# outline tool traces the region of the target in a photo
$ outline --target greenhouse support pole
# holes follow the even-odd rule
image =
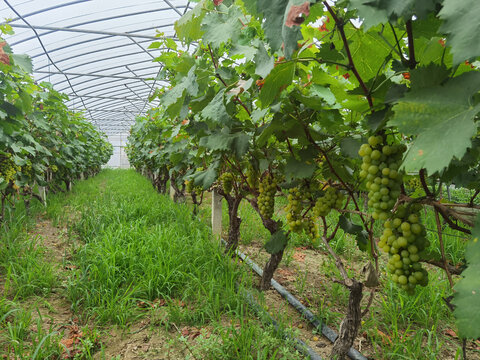
[[[222,230],[222,198],[215,189],[212,192],[212,232],[215,237],[220,237]]]

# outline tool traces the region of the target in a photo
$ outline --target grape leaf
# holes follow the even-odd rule
[[[193,96],[197,95],[198,91],[198,85],[196,81],[196,77],[195,72],[196,67],[195,66],[190,69],[187,76],[182,79],[176,86],[169,90],[167,90],[161,100],[163,105],[167,108],[175,105],[175,107],[178,106],[179,100],[183,98],[185,89],[188,94]]]
[[[218,49],[222,43],[227,43],[230,39],[234,43],[239,37],[241,32],[242,24],[240,20],[243,16],[241,9],[236,6],[231,6],[227,9],[224,5],[220,5],[220,10],[222,11],[208,13],[204,18],[202,22],[202,29],[204,32],[202,39],[212,45],[213,48]]]
[[[480,110],[480,104],[473,106],[470,101],[472,96],[480,90],[480,73],[474,72],[469,72],[452,79],[442,85],[436,85],[421,87],[414,87],[393,107],[394,115],[389,124],[397,127],[404,134],[417,136],[405,157],[404,164],[406,171],[417,171],[425,167],[430,175],[444,169],[454,157],[460,159],[471,144],[471,140],[477,131],[477,126],[474,121],[474,117]]]
[[[311,177],[315,171],[317,167],[312,158],[312,162],[299,161],[293,157],[287,159],[285,167],[285,175],[288,181],[294,178],[298,178],[298,179]]]
[[[439,17],[444,20],[444,24],[440,27],[440,31],[447,33],[447,44],[452,47],[454,65],[457,65],[465,60],[480,56],[480,42],[478,39],[478,34],[480,31],[480,23],[478,20],[480,17],[480,2],[477,0],[465,0],[461,1],[455,0],[445,0],[442,9],[439,14]]]
[[[264,78],[268,75],[273,68],[274,66],[274,58],[268,54],[263,45],[261,43],[254,58],[254,61],[256,65],[255,71],[255,75],[256,74]]]
[[[287,62],[282,64],[278,64],[270,73],[266,78],[265,82],[259,95],[259,97],[264,107],[270,105],[276,97],[281,90],[292,82],[294,74],[295,68],[295,64],[292,62]]]
[[[206,137],[201,138],[199,142],[200,146],[204,146],[212,150],[217,151],[227,152],[231,154],[235,154],[239,158],[245,154],[248,150],[250,137],[249,138],[248,134],[242,133],[230,134],[228,128],[224,128],[221,133],[216,133]]]
[[[265,20],[263,23],[263,27],[265,31],[265,35],[268,40],[271,47],[273,51],[277,51],[281,48],[283,41],[282,37],[279,36],[282,32],[284,21],[284,16],[286,7],[288,4],[289,0],[279,0],[263,1],[259,0],[257,4],[258,10],[264,14]]]
[[[358,248],[362,251],[367,251],[367,246],[369,242],[368,235],[367,231],[363,229],[363,227],[354,223],[345,215],[341,215],[338,220],[340,228],[345,232],[354,235],[357,241]]]
[[[221,89],[215,96],[211,101],[201,112],[202,116],[206,119],[209,119],[215,122],[224,122],[230,119],[225,106],[224,101],[224,97],[225,89]]]
[[[201,1],[200,3],[195,6],[192,10],[186,13],[178,20],[174,23],[174,28],[179,39],[185,43],[189,43],[193,41],[201,38],[202,34],[201,27],[201,23],[205,14],[202,10],[205,1]]]
[[[357,9],[360,18],[364,19],[363,23],[366,29],[382,23],[402,17],[406,20],[411,18],[414,14],[417,19],[421,19],[427,17],[430,12],[434,11],[439,0],[405,0],[401,1],[395,0],[350,0],[350,9]]]
[[[217,176],[216,168],[218,167],[218,162],[219,161],[215,162],[206,170],[195,173],[192,178],[193,178],[194,184],[197,186],[202,186],[203,190],[205,190],[209,188],[213,183],[216,180]]]
[[[286,246],[288,241],[288,238],[286,234],[283,230],[280,230],[272,234],[270,239],[269,240],[265,245],[265,247],[266,251],[270,254],[275,254],[285,249]]]
[[[465,256],[468,266],[462,273],[462,278],[455,286],[455,293],[453,303],[455,306],[454,314],[456,318],[456,323],[459,331],[459,335],[463,338],[475,339],[480,337],[480,312],[480,237],[480,213],[476,219],[475,226],[472,230],[472,238],[467,247],[465,252]]]
[[[20,68],[27,73],[32,73],[33,69],[32,61],[30,57],[28,55],[20,54],[12,54],[10,55],[13,60],[14,64]]]

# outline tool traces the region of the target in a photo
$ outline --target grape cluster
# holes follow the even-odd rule
[[[291,231],[299,233],[303,231],[303,219],[301,214],[303,207],[303,201],[304,197],[308,197],[309,194],[302,191],[297,187],[289,189],[288,199],[288,203],[285,209],[287,212],[286,218],[288,222],[289,227]]]
[[[276,180],[271,178],[270,176],[266,176],[261,182],[259,186],[258,206],[261,214],[264,218],[271,219],[273,215],[274,211],[275,196],[277,189],[277,184]]]
[[[228,172],[226,172],[221,175],[220,179],[223,189],[226,194],[229,194],[232,190],[233,186],[233,182],[234,178],[232,173]]]
[[[192,193],[194,190],[194,181],[190,180],[185,180],[185,189],[187,193]]]
[[[197,196],[200,196],[202,192],[202,188],[199,186],[195,186],[193,180],[185,180],[185,191],[190,194],[194,193],[194,191]]]
[[[328,187],[325,192],[324,196],[318,198],[315,204],[313,211],[316,217],[322,216],[324,217],[329,214],[332,208],[340,209],[342,207],[344,199],[344,194],[336,189],[332,187]]]
[[[428,282],[428,274],[426,270],[422,268],[420,261],[422,252],[428,245],[425,228],[420,222],[419,209],[417,205],[413,205],[408,208],[402,204],[397,210],[393,218],[384,222],[384,230],[378,245],[382,250],[390,255],[387,267],[392,276],[392,280],[397,283],[405,290],[409,293],[413,292],[416,285],[426,286]]]
[[[366,180],[366,187],[368,191],[368,206],[374,209],[372,215],[374,219],[386,220],[389,216],[389,211],[393,208],[400,193],[403,175],[398,169],[401,163],[402,155],[406,149],[405,145],[401,144],[388,145],[384,143],[382,136],[370,136],[368,140],[368,144],[362,144],[358,153],[362,158],[363,162],[361,166],[360,177]]]
[[[252,168],[249,168],[247,171],[246,176],[247,174],[247,182],[251,189],[257,189],[259,185],[258,182],[258,175],[256,171]]]
[[[8,183],[8,182],[13,181],[17,172],[21,171],[21,167],[15,164],[12,158],[10,153],[7,154],[0,158],[0,177],[4,179],[4,181]]]
[[[306,234],[308,235],[313,242],[315,242],[320,236],[317,224],[316,223],[313,219],[312,217],[308,216],[306,217],[305,217],[303,222],[304,224]]]

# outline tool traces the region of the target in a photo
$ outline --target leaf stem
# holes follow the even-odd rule
[[[350,68],[353,73],[357,79],[366,96],[371,112],[374,112],[373,105],[373,100],[371,95],[366,85],[360,75],[354,63],[344,29],[344,20],[339,18],[327,1],[323,1],[324,6],[326,7],[334,20],[339,31],[342,39],[349,63]]]

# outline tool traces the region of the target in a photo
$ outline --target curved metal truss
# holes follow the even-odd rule
[[[191,8],[190,1],[186,0],[31,0],[2,0],[0,4],[0,18],[9,23],[13,28],[16,34],[5,37],[15,53],[22,53],[30,55],[33,61],[35,80],[51,82],[56,90],[69,94],[68,107],[85,113],[85,117],[108,135],[127,133],[136,116],[144,113],[150,106],[148,99],[156,87],[166,86],[167,82],[156,80],[162,66],[152,60],[168,49],[149,49],[148,45],[157,39],[155,35],[160,31],[166,36],[176,40],[173,24],[181,16]]]

